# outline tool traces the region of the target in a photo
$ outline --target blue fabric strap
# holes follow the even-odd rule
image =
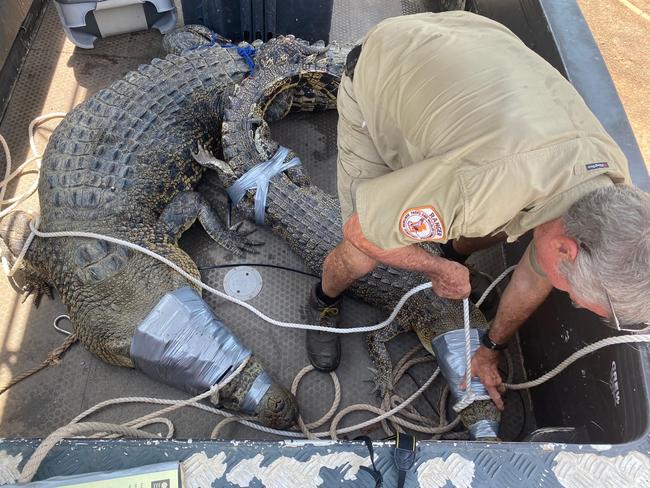
[[[264,220],[268,187],[271,178],[288,169],[297,166],[301,164],[300,158],[296,157],[285,163],[284,161],[289,153],[289,149],[281,146],[270,160],[260,163],[249,170],[238,179],[227,191],[230,198],[234,205],[238,204],[249,189],[256,189],[255,200],[255,215],[256,223],[260,225],[264,225]]]
[[[250,70],[250,77],[254,74],[255,69],[255,65],[253,57],[255,52],[255,48],[249,45],[245,47],[238,47],[237,50],[238,54],[242,57],[247,64]]]
[[[233,44],[222,44],[221,47],[224,48],[236,48],[238,53],[244,60],[249,67],[251,76],[254,74],[255,66],[254,60],[255,48],[250,45],[244,47],[240,47]]]
[[[244,47],[240,47],[234,44],[224,43],[226,44],[221,44],[221,48],[236,48],[238,53],[244,60],[249,67],[251,77],[254,73],[255,69],[254,54],[255,56],[255,48],[250,45]],[[190,51],[199,49],[203,49],[207,48],[212,47],[218,44],[216,34],[212,30],[211,36],[211,40],[210,44],[202,44],[193,46],[187,49]]]

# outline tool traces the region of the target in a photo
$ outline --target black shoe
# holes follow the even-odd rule
[[[314,368],[322,372],[330,372],[335,370],[338,366],[340,362],[341,350],[340,338],[339,334],[312,330],[306,330],[306,348],[309,359]],[[328,305],[319,300],[316,294],[316,285],[312,288],[309,300],[309,313],[312,324],[330,327],[338,327],[340,318],[339,317],[340,300],[332,305]]]
[[[479,271],[472,266],[468,266],[470,273],[470,283],[471,287],[470,300],[472,303],[476,303],[491,284],[493,280],[490,276],[485,273]],[[500,300],[500,296],[498,291],[495,287],[489,294],[479,308],[488,322],[492,320],[496,314]]]

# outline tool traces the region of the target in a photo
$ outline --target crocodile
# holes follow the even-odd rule
[[[142,66],[95,94],[72,110],[54,131],[45,150],[39,179],[40,231],[82,231],[99,233],[136,243],[169,259],[191,275],[201,279],[195,262],[176,244],[182,233],[197,219],[213,240],[235,255],[253,251],[256,244],[240,227],[226,228],[204,198],[193,190],[205,170],[191,155],[199,142],[218,154],[222,151],[220,134],[224,102],[234,86],[249,74],[249,67],[235,50],[216,47],[183,56],[170,55]],[[129,351],[135,330],[164,295],[182,287],[198,288],[171,268],[148,256],[102,240],[66,237],[53,239],[34,239],[23,261],[26,290],[40,298],[54,287],[67,308],[74,330],[82,344],[99,358],[111,364],[134,367]],[[284,429],[294,424],[297,418],[296,398],[274,380],[255,408],[254,417],[267,426]],[[235,412],[241,410],[246,394],[264,369],[253,354],[241,373],[210,400]],[[1,250],[16,258],[29,232],[28,223],[31,217],[24,213],[14,213],[0,222]],[[302,43],[283,44],[285,50],[311,50]]]
[[[227,188],[252,167],[273,157],[280,147],[271,137],[266,114],[279,100],[287,100],[287,91],[305,106],[292,106],[290,110],[324,110],[335,107],[336,95],[344,64],[331,62],[331,58],[340,59],[340,54],[323,57],[318,55],[285,57],[279,63],[277,57],[262,54],[256,58],[257,73],[238,84],[226,104],[222,131],[224,160],[202,153],[201,162],[217,169],[222,184]],[[267,195],[265,221],[276,235],[281,236],[314,273],[321,274],[324,258],[342,240],[340,208],[338,200],[310,182],[298,166],[271,179]],[[392,392],[392,365],[386,343],[403,332],[414,331],[427,351],[433,354],[431,340],[440,334],[463,326],[462,302],[443,300],[428,290],[412,297],[401,310],[395,321],[385,328],[367,335],[367,346],[375,367],[374,382],[381,398]],[[352,296],[391,313],[404,293],[427,280],[424,275],[380,266],[354,284],[348,292]],[[492,401],[477,401],[461,412],[461,421],[468,427],[480,419],[499,421],[501,416]],[[249,191],[238,207],[250,219],[254,219],[254,189]],[[484,330],[489,325],[480,310],[471,306],[470,319],[473,327]],[[292,42],[291,38],[278,37],[268,44]],[[425,249],[436,254],[440,252],[437,245],[425,245]],[[289,162],[295,155],[291,150],[284,160]],[[334,45],[329,49],[341,51],[341,47]],[[312,103],[304,104],[304,99],[311,99]]]

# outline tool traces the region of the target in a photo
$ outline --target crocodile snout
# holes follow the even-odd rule
[[[273,382],[255,409],[255,414],[259,421],[265,425],[278,429],[287,429],[296,423],[298,414],[298,407],[295,397],[287,390],[278,384]]]

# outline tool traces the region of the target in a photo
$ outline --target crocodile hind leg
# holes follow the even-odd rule
[[[30,296],[34,296],[34,305],[37,309],[39,307],[43,296],[47,296],[49,299],[53,299],[53,285],[49,282],[48,278],[31,267],[26,267],[24,275],[24,283],[22,289],[24,296],[22,302],[24,303]]]
[[[377,331],[369,333],[366,338],[367,345],[370,357],[375,367],[369,369],[373,374],[371,381],[374,385],[374,389],[381,398],[384,398],[385,394],[392,391],[394,386],[392,382],[393,377],[392,362],[387,348],[386,343],[405,331],[398,321],[393,321],[386,327]]]
[[[197,192],[187,191],[178,194],[166,207],[160,216],[159,222],[175,243],[185,231],[198,219],[205,230],[213,240],[227,250],[238,256],[242,255],[246,252],[257,253],[254,248],[261,244],[247,238],[246,234],[239,232],[240,222],[228,229],[221,222],[217,214],[209,205],[206,199]]]

